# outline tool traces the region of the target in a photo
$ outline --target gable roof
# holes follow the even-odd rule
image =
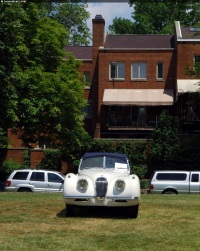
[[[174,36],[172,35],[148,35],[133,34],[129,35],[107,35],[104,46],[104,48],[110,48],[115,49],[113,48],[126,49],[172,49],[175,47],[174,42]]]
[[[92,60],[92,46],[65,46],[64,50],[65,52],[69,52],[73,53],[73,54],[76,59],[83,60]]]

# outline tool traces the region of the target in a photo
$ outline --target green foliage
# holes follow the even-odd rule
[[[200,147],[198,138],[194,138],[196,139],[187,139],[183,140],[180,142],[180,146],[177,151],[176,154],[168,164],[168,168],[170,169],[183,170],[199,170],[200,156]]]
[[[148,179],[143,179],[139,181],[141,182],[140,183],[141,189],[149,189],[150,184],[150,180]]]
[[[83,119],[82,112],[83,108],[86,104],[86,102],[83,98],[84,85],[82,80],[83,76],[77,71],[79,64],[70,54],[67,59],[58,68],[56,73],[45,72],[38,68],[28,70],[22,74],[20,81],[20,97],[18,116],[21,118],[20,125],[24,127],[22,136],[23,140],[28,146],[29,141],[38,142],[52,148],[64,147],[68,148],[69,146],[73,151],[73,148],[80,147],[88,136],[83,127]]]
[[[12,159],[7,159],[9,160],[5,160],[3,163],[3,166],[2,166],[5,171],[9,174],[11,174],[13,171],[21,168],[21,164],[18,162]]]
[[[120,18],[115,17],[112,22],[112,24],[108,26],[108,30],[110,34],[134,34],[136,30],[136,24],[131,21],[131,20],[119,17]]]
[[[148,170],[147,169],[147,164],[142,164],[140,165],[132,165],[131,168],[131,174],[135,174],[141,179],[143,179],[146,175]]]
[[[38,166],[39,169],[49,169],[59,171],[61,170],[61,166],[62,162],[61,152],[58,150],[45,150],[43,156],[42,160],[40,164]]]
[[[136,174],[141,178],[145,177],[145,176],[147,172],[147,142],[145,141],[136,141],[112,140],[94,140],[91,144],[89,151],[94,152],[116,152],[120,153],[125,154],[128,156],[130,164],[131,169],[131,173],[135,173]]]
[[[31,144],[38,142],[49,147],[72,147],[72,150],[83,145],[88,136],[83,127],[83,116],[82,111],[87,103],[83,100],[84,82],[83,75],[77,72],[80,65],[72,55],[67,55],[66,60],[62,61],[64,54],[63,49],[68,35],[64,26],[57,21],[52,15],[47,16],[45,8],[38,9],[38,5],[31,2],[27,2],[23,4],[17,3],[0,5],[0,23],[1,21],[0,34],[1,39],[0,48],[0,78],[1,82],[0,91],[1,120],[0,125],[5,130],[8,128],[23,128],[24,130],[22,137],[25,146],[30,147]],[[73,4],[68,6],[73,13]],[[68,16],[64,19],[70,20]]]
[[[113,20],[113,24],[109,27],[110,31],[116,34],[174,34],[174,21],[180,21],[182,26],[193,26],[199,23],[200,13],[200,3],[197,1],[187,0],[189,1],[175,1],[151,0],[132,0],[128,2],[134,9],[132,14],[133,22],[116,18]]]
[[[186,65],[184,68],[185,73],[186,75],[194,78],[195,77],[199,78],[200,76],[200,63],[198,62],[196,62],[192,65]]]
[[[23,161],[21,167],[25,169],[30,168],[31,162],[30,156],[30,152],[27,150],[28,151],[24,151],[23,156]]]
[[[0,128],[0,147],[2,148],[7,147],[8,141],[8,139],[5,132],[4,132],[2,128]]]
[[[152,168],[156,168],[159,167],[160,169],[164,169],[166,164],[166,163],[170,161],[176,153],[179,147],[179,139],[178,135],[179,131],[179,122],[177,118],[173,116],[171,116],[167,110],[164,110],[161,114],[158,119],[158,125],[155,129],[153,133],[153,138],[151,150],[151,156],[150,154]]]
[[[90,16],[89,12],[87,10],[86,12],[87,5],[83,3],[79,3],[72,2],[68,3],[60,3],[55,4],[51,3],[51,10],[49,14],[49,17],[56,20],[64,26],[66,30],[68,35],[67,38],[67,44],[70,45],[78,46],[83,45],[89,45],[91,38],[90,30],[87,26],[87,20]]]

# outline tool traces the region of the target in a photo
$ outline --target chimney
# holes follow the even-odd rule
[[[103,46],[104,42],[104,33],[105,21],[102,16],[103,15],[97,15],[96,14],[95,19],[92,19],[93,27],[93,47],[96,47]]]

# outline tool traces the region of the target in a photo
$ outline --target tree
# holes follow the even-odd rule
[[[48,2],[40,3],[40,10],[42,11],[43,15],[52,18],[52,19],[57,21],[65,27],[67,34],[67,44],[70,45],[89,45],[91,39],[91,35],[90,30],[87,26],[87,20],[90,16],[90,13],[86,11],[87,4],[82,3],[73,1],[73,2],[64,3],[64,2],[57,3],[53,2]]]
[[[164,169],[166,165],[166,163],[170,161],[173,157],[177,151],[179,147],[179,139],[178,135],[179,131],[179,122],[177,118],[173,116],[171,116],[167,110],[164,110],[161,114],[158,119],[158,124],[153,133],[153,138],[150,156],[151,160],[151,164],[153,168],[160,168]]]
[[[70,55],[63,61],[64,56],[63,47],[66,41],[66,31],[63,26],[56,21],[45,16],[41,16],[36,4],[31,3],[21,4],[14,3],[12,4],[0,4],[0,20],[1,24],[0,31],[1,40],[0,45],[0,76],[1,80],[0,91],[1,117],[0,125],[5,131],[9,128],[23,128],[23,132],[22,137],[26,146],[34,142],[39,142],[54,147],[68,147],[66,146],[76,147],[83,144],[87,135],[83,127],[83,116],[82,109],[86,105],[83,99],[84,79],[82,74],[78,73],[79,63]]]
[[[136,29],[136,24],[132,22],[131,21],[131,20],[119,17],[120,18],[115,17],[112,24],[108,26],[109,33],[112,34],[131,34],[135,33]]]
[[[174,34],[174,21],[180,21],[182,26],[191,26],[195,25],[199,23],[200,15],[200,5],[199,1],[195,1],[191,0],[187,1],[181,1],[177,0],[172,2],[173,1],[154,0],[148,1],[150,0],[129,0],[130,6],[134,8],[132,15],[134,25],[130,24],[127,28],[125,33],[129,34],[133,33],[138,34]],[[124,34],[124,29],[117,29],[120,27],[118,26],[119,20],[115,18],[111,27],[113,31],[117,34]]]

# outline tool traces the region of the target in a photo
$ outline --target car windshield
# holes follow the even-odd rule
[[[96,157],[90,157],[82,159],[80,166],[80,170],[94,168],[114,169],[117,171],[127,171],[128,169],[128,163],[126,159],[124,158],[115,157],[111,156],[98,156]]]

